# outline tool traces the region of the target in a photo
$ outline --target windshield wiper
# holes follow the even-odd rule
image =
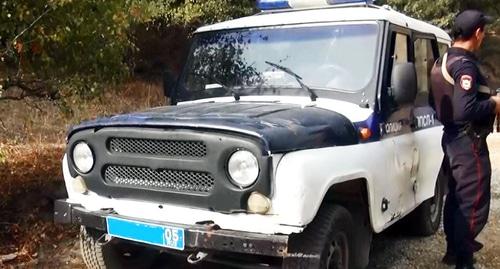
[[[272,62],[266,61],[265,62],[265,63],[286,73],[294,77],[297,81],[303,90],[306,90],[309,94],[310,97],[313,102],[318,98],[317,94],[309,87],[305,84],[302,81],[303,78],[294,72],[290,69],[281,65]]]

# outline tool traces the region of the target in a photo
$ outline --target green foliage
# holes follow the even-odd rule
[[[203,24],[208,24],[248,15],[249,15],[255,12],[255,0],[161,0],[159,1],[149,1],[149,3],[144,6],[146,14],[148,14],[146,20],[151,22],[193,26],[197,26]]]
[[[428,21],[438,26],[443,27],[448,27],[453,19],[457,12],[454,7],[455,0],[422,0],[418,1],[402,0],[387,0],[386,3],[400,11],[413,17],[424,20]]]
[[[134,40],[131,26],[143,23],[150,26],[162,26],[181,25],[190,29],[205,23],[211,23],[254,13],[254,0],[164,0],[160,1],[146,0],[48,0],[44,1],[34,0],[0,0],[0,91],[14,87],[22,89],[22,93],[7,97],[0,93],[0,99],[21,99],[27,96],[47,96],[55,98],[74,93],[85,97],[99,95],[104,85],[122,80],[129,73],[127,69],[130,64],[126,59],[134,49]]]
[[[136,29],[168,29],[173,26],[191,31],[198,26],[222,21],[255,13],[255,0],[20,0],[0,0],[0,99],[20,99],[30,95],[57,98],[75,94],[85,97],[92,97],[100,94],[105,85],[121,81],[130,74],[129,67],[133,65],[131,56],[140,40],[136,40]],[[445,28],[449,28],[454,16],[461,10],[468,8],[476,8],[481,9],[494,16],[500,17],[500,7],[497,0],[379,0],[377,4],[388,4],[403,12]],[[23,93],[7,93],[12,88],[21,89]]]
[[[127,72],[124,56],[130,44],[127,32],[134,19],[130,12],[133,5],[132,1],[114,0],[84,0],[80,1],[66,0],[52,0],[48,1],[28,0],[4,0],[1,4],[0,21],[0,84],[5,89],[11,86],[22,86],[24,90],[33,95],[46,94],[48,90],[59,89],[69,87],[75,89],[77,93],[83,92],[87,94],[98,91],[95,85],[120,80]],[[81,83],[74,84],[75,80]]]
[[[460,11],[467,9],[478,9],[483,11],[492,16],[500,17],[500,7],[498,4],[498,0],[417,0],[419,1],[411,0],[381,0],[376,2],[379,5],[387,4],[396,9],[415,18],[428,21],[437,26],[449,29],[452,27],[453,19]],[[500,25],[500,21],[497,21],[497,26]]]

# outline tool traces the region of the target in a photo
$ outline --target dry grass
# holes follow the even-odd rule
[[[76,234],[76,229],[54,225],[52,221],[52,201],[64,194],[61,163],[65,147],[64,143],[66,130],[73,124],[77,124],[83,120],[103,116],[145,109],[165,104],[160,86],[141,82],[133,82],[109,91],[100,98],[88,101],[80,101],[75,98],[66,99],[72,111],[61,110],[59,106],[53,102],[32,100],[0,102],[0,254],[17,253],[18,257],[15,262],[29,261],[35,258],[41,244],[49,244]]]
[[[56,104],[46,101],[27,100],[22,102],[0,102],[0,118],[2,126],[0,132],[0,210],[10,200],[5,197],[15,197],[21,192],[44,186],[48,183],[61,180],[61,161],[64,149],[65,134],[70,125],[78,123],[83,120],[112,114],[144,109],[162,104],[163,100],[159,86],[138,82],[134,82],[110,91],[100,98],[91,101],[77,102],[75,98],[71,100],[72,113],[63,112]]]
[[[60,144],[39,144],[17,145],[0,145],[5,155],[5,159],[0,164],[0,178],[3,178],[0,182],[0,197],[4,198],[22,190],[27,187],[23,185],[37,186],[43,184],[44,181],[61,178],[62,172],[60,165],[64,150],[64,146]],[[0,209],[5,201],[5,199],[0,199]],[[23,184],[18,184],[22,182]]]
[[[156,84],[149,84],[142,82],[133,82],[113,90],[107,92],[100,98],[92,101],[84,102],[80,102],[77,100],[73,100],[73,105],[77,108],[74,109],[69,122],[71,124],[77,124],[82,121],[88,119],[104,116],[142,110],[153,107],[160,106],[165,104],[165,100],[163,96],[162,88]]]
[[[53,198],[62,179],[60,164],[65,146],[58,144],[43,144],[9,145],[0,145],[6,157],[0,164],[0,254],[15,253],[26,262],[37,250],[39,243],[43,241],[46,236],[56,236],[62,233],[64,229],[52,225],[51,215]]]
[[[164,104],[164,100],[161,87],[157,84],[150,84],[142,82],[131,82],[122,86],[107,91],[102,97],[87,101],[83,101],[76,98],[67,98],[64,100],[69,110],[61,109],[63,106],[51,101],[44,101],[28,99],[23,101],[4,101],[0,102],[0,144],[18,145],[23,144],[43,144],[64,143],[66,130],[71,126],[87,119],[114,114],[140,110]]]
[[[89,101],[78,101],[74,98],[68,100],[72,108],[70,113],[63,111],[54,102],[44,101],[26,100],[21,102],[12,101],[0,102],[0,209],[8,203],[7,197],[15,197],[21,192],[44,186],[48,183],[61,180],[61,161],[64,149],[65,134],[70,125],[79,123],[83,120],[108,115],[144,109],[163,104],[163,99],[161,92],[161,87],[141,82],[134,82],[110,91],[100,98]]]

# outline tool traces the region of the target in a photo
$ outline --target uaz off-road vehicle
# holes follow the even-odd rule
[[[379,7],[367,2],[340,0],[260,0],[258,4],[262,12],[256,15],[203,27],[195,31],[192,47],[183,71],[168,95],[173,106],[155,108],[148,111],[88,121],[70,129],[63,169],[69,198],[56,203],[55,221],[81,225],[81,244],[85,264],[91,268],[134,268],[149,267],[159,252],[185,253],[191,263],[210,259],[226,263],[254,266],[265,263],[290,268],[362,268],[368,265],[372,232],[379,233],[400,220],[405,221],[415,234],[429,235],[437,231],[441,218],[443,188],[438,176],[442,158],[440,143],[442,128],[429,104],[429,73],[434,62],[449,45],[451,39],[443,30],[399,13],[388,7]]]

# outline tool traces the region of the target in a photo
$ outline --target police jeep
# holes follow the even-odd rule
[[[67,151],[63,161],[63,171],[69,198],[56,203],[55,218],[57,222],[82,225],[80,239],[84,261],[89,268],[148,268],[161,252],[183,253],[191,264],[208,260],[241,266],[276,265],[286,268],[365,268],[368,264],[372,234],[381,232],[402,219],[414,234],[433,235],[440,225],[444,186],[438,176],[442,158],[440,143],[442,129],[429,102],[429,73],[434,62],[449,45],[451,39],[443,30],[399,13],[386,6],[381,7],[359,0],[260,0],[257,5],[263,11],[256,15],[202,27],[195,32],[192,46],[183,72],[167,93],[172,106],[155,108],[148,111],[99,119],[82,123],[69,131]]]

